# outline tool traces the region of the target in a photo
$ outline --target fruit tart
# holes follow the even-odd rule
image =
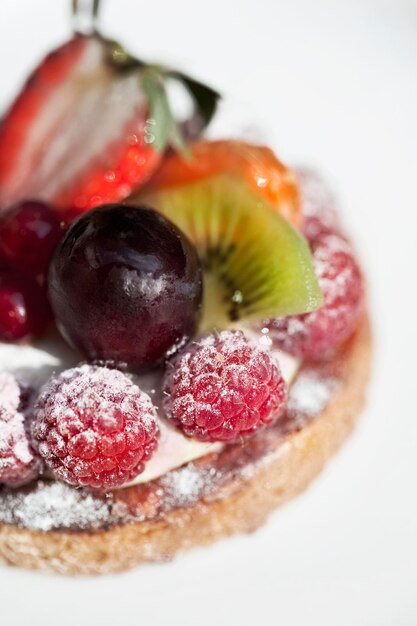
[[[370,363],[370,334],[362,274],[355,252],[341,225],[335,199],[315,171],[285,167],[271,149],[226,136],[209,140],[206,130],[217,111],[220,97],[215,90],[179,71],[137,59],[116,42],[101,35],[91,21],[39,64],[0,122],[0,558],[11,564],[68,573],[101,573],[121,570],[143,562],[167,560],[179,552],[233,533],[257,529],[272,510],[306,488],[351,431],[364,398]],[[170,87],[174,82],[182,88],[185,114],[173,112]],[[82,24],[81,4],[73,2],[77,24]]]

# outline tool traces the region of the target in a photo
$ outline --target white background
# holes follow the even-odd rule
[[[0,567],[0,623],[9,626],[49,626],[131,624],[206,626],[214,624],[282,624],[286,626],[415,626],[417,622],[417,378],[416,374],[417,324],[417,4],[411,0],[233,0],[151,0],[107,0],[102,14],[105,31],[124,40],[139,55],[178,64],[234,96],[236,103],[246,101],[284,160],[315,164],[327,174],[342,199],[347,221],[359,247],[368,274],[376,343],[374,374],[367,410],[355,435],[307,493],[272,516],[268,524],[256,534],[224,541],[209,549],[195,551],[169,564],[147,567],[116,577],[67,579]],[[0,45],[1,101],[7,101],[38,56],[68,34],[68,0],[0,0]]]

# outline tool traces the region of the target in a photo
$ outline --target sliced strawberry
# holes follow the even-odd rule
[[[119,201],[130,195],[131,191],[148,179],[159,163],[161,156],[147,140],[148,101],[140,87],[137,75],[130,73],[117,73],[106,62],[105,41],[98,37],[77,36],[46,57],[30,77],[22,91],[2,120],[0,126],[0,209],[29,197],[47,201],[63,209],[74,208],[79,211],[107,202]]]

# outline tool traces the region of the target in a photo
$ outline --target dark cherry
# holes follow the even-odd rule
[[[0,341],[7,342],[16,342],[40,335],[48,326],[52,318],[51,312],[44,289],[38,285],[34,277],[20,274],[13,270],[2,268],[0,272]]]
[[[71,226],[56,250],[49,270],[49,298],[60,330],[65,339],[92,360],[111,361],[125,365],[136,371],[147,369],[157,364],[174,351],[195,332],[201,308],[202,292],[202,271],[195,248],[180,230],[164,217],[148,207],[118,205],[114,204],[100,207],[87,213]]]
[[[25,201],[15,205],[3,213],[0,217],[0,256],[11,266],[36,275],[45,275],[53,252],[62,234],[59,216],[46,204],[36,201]]]

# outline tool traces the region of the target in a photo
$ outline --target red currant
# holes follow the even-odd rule
[[[2,214],[0,221],[0,255],[7,264],[24,271],[37,275],[45,275],[53,252],[62,234],[59,216],[46,204],[35,201],[25,201],[15,205]]]
[[[15,342],[39,335],[45,330],[51,320],[51,313],[44,290],[33,277],[21,275],[15,271],[7,269],[0,269],[0,341],[9,342]]]

